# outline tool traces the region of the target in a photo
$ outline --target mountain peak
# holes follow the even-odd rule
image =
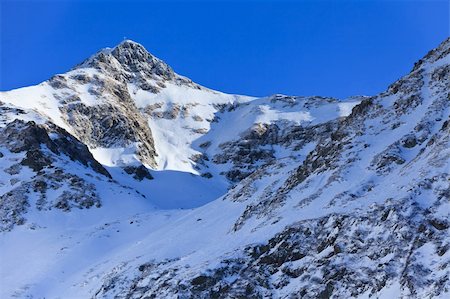
[[[124,40],[113,48],[107,48],[101,50],[79,65],[75,68],[92,67],[101,70],[104,72],[116,74],[121,74],[125,73],[132,74],[131,77],[138,76],[147,79],[158,77],[164,80],[173,80],[176,76],[174,72],[170,66],[147,51],[144,46],[131,40]],[[130,77],[128,74],[121,77]]]
[[[123,46],[133,45],[142,47],[143,48],[144,48],[143,45],[130,39],[124,39],[123,41],[119,43],[116,47]]]
[[[156,58],[146,50],[144,46],[138,43],[131,40],[124,40],[110,51],[113,56],[115,56],[120,62],[120,58],[124,62],[128,64],[130,63],[130,60],[138,60],[142,62],[147,62],[151,60]]]

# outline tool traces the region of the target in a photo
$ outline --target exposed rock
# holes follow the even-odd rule
[[[124,171],[129,174],[134,176],[133,177],[137,180],[141,181],[145,178],[152,181],[153,177],[145,166],[141,165],[136,167],[132,166],[128,166],[124,167]]]
[[[42,151],[35,149],[37,150],[31,150],[27,151],[26,156],[26,158],[21,161],[22,165],[30,167],[33,171],[37,172],[41,170],[45,167],[47,167],[51,165],[52,164],[52,160],[48,157],[42,153]]]
[[[251,245],[241,249],[231,257],[224,257],[219,266],[197,274],[189,268],[176,268],[176,262],[167,262],[144,269],[144,265],[139,267],[140,273],[132,282],[124,282],[141,286],[137,288],[124,288],[124,292],[119,294],[128,297],[150,297],[162,294],[169,296],[176,294],[184,298],[233,298],[241,296],[248,298],[292,297],[313,298],[355,297],[364,294],[377,294],[381,289],[394,281],[398,282],[415,297],[426,294],[424,290],[435,295],[442,294],[445,290],[445,285],[449,283],[449,277],[442,273],[434,277],[426,262],[421,261],[421,247],[425,244],[440,244],[445,234],[429,234],[436,229],[423,218],[416,219],[417,212],[416,208],[409,209],[403,201],[386,207],[377,206],[358,216],[350,215],[332,215],[322,218],[300,222],[288,227],[271,238],[267,243]],[[384,220],[379,220],[378,215],[385,211],[389,211],[390,217]],[[102,296],[108,295],[109,285],[102,285]],[[174,271],[178,275],[166,276],[160,271]],[[296,282],[290,284],[288,293],[282,291],[292,281]],[[443,259],[437,259],[442,266],[446,263]],[[421,284],[422,278],[426,278],[426,285]],[[355,261],[366,261],[363,266]],[[420,278],[415,274],[419,271],[423,277]],[[321,249],[316,250],[318,244],[322,244]]]
[[[402,142],[404,147],[409,148],[413,148],[417,143],[416,137],[413,135],[409,135],[404,138]]]
[[[75,131],[77,137],[86,144],[93,148],[100,147],[126,147],[134,143],[139,143],[138,148],[138,153],[142,163],[152,166],[156,166],[155,158],[156,154],[152,134],[144,118],[135,107],[127,105],[113,105],[109,104],[100,106],[88,106],[81,104],[74,104],[60,108],[64,114],[67,121]]]
[[[20,225],[24,224],[26,220],[23,215],[26,211],[29,206],[28,200],[28,196],[26,192],[26,187],[20,186],[0,196],[0,231],[8,231],[12,229],[15,225]]]
[[[51,152],[55,154],[66,154],[72,161],[77,161],[84,165],[93,169],[97,172],[108,177],[111,177],[104,167],[94,159],[87,147],[72,136],[63,129],[49,123],[45,125],[39,125],[32,121],[26,122],[16,119],[5,127],[0,129],[0,144],[5,145],[12,153],[26,152],[26,158],[22,160],[22,164],[30,167],[35,171],[39,171],[52,163],[51,155],[46,154],[43,146]],[[56,137],[50,138],[49,133]]]
[[[49,85],[54,88],[57,89],[68,88],[67,81],[67,80],[64,76],[60,75],[55,75],[48,80]]]

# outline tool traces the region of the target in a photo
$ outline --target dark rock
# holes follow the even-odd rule
[[[318,296],[319,299],[327,299],[331,298],[333,291],[333,285],[330,283],[328,283],[325,288]]]
[[[212,142],[209,141],[205,142],[199,145],[199,147],[204,148],[202,149],[206,149],[212,144],[210,143]]]
[[[205,178],[208,178],[209,179],[213,177],[213,175],[209,172],[205,172],[207,173],[202,173],[201,176]]]
[[[135,179],[141,181],[145,178],[152,181],[153,177],[145,166],[141,165],[136,167],[134,166],[128,166],[124,167],[124,171],[129,174],[131,175],[132,174]]]
[[[433,219],[429,220],[429,222],[432,226],[438,230],[445,230],[449,228],[449,223],[445,221],[437,219]]]
[[[4,144],[11,152],[17,153],[27,151],[26,156],[20,164],[28,166],[35,171],[39,171],[52,164],[52,154],[58,155],[63,154],[67,155],[72,161],[77,161],[84,165],[93,169],[97,172],[110,178],[111,177],[104,167],[93,158],[87,147],[63,129],[51,124],[39,125],[32,121],[26,122],[17,119],[7,124],[5,128],[0,129],[0,144]],[[49,133],[53,133],[57,138],[50,139]],[[46,153],[42,146],[47,148],[50,151]]]
[[[73,76],[70,78],[76,81],[81,84],[86,84],[90,82],[91,80],[91,78],[86,74],[78,74]]]
[[[127,91],[122,88],[118,88],[114,96],[118,97],[118,101],[126,101],[125,105],[115,105],[109,104],[94,106],[87,106],[81,103],[60,107],[61,110],[66,120],[71,126],[80,140],[91,147],[125,147],[136,142],[140,143],[137,153],[142,162],[151,166],[156,166],[155,158],[156,154],[152,134],[146,120],[132,101]]]
[[[57,89],[68,88],[67,81],[65,77],[61,75],[55,75],[48,80],[49,85],[54,88]]]
[[[41,170],[45,167],[49,167],[52,163],[52,159],[51,159],[42,153],[42,151],[35,149],[31,149],[33,150],[29,150],[26,154],[26,158],[24,158],[21,162],[22,165],[30,167],[33,171],[37,172]]]
[[[417,145],[417,140],[415,136],[411,135],[406,137],[403,139],[403,146],[407,148],[412,148]]]

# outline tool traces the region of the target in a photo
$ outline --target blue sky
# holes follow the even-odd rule
[[[125,37],[141,43],[153,54],[164,60],[178,72],[205,86],[225,92],[261,96],[277,93],[296,95],[322,95],[342,98],[357,94],[372,95],[384,90],[388,85],[411,70],[414,62],[449,36],[449,1],[410,1],[406,0],[388,1],[238,1],[180,1],[73,1],[1,0],[1,38],[0,91],[36,84],[45,80],[54,74],[64,72],[102,48],[115,46]]]

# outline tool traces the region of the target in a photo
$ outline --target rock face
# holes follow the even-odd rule
[[[10,181],[2,180],[2,187],[8,191],[0,195],[0,231],[9,231],[16,225],[23,225],[26,221],[24,215],[30,206],[30,197],[36,197],[34,204],[38,210],[46,210],[54,208],[69,211],[73,208],[80,208],[101,207],[101,202],[94,184],[88,182],[80,176],[66,172],[65,168],[71,163],[77,163],[106,178],[111,178],[109,172],[93,158],[87,147],[64,130],[50,123],[42,124],[37,124],[33,121],[25,121],[16,119],[0,129],[0,147],[6,152],[10,153],[6,156],[2,153],[3,162],[2,177],[10,177]],[[48,190],[60,190],[61,194],[53,198]],[[26,167],[32,171],[32,176],[27,175]]]
[[[433,216],[429,215],[422,219],[411,220],[416,211],[410,206],[400,207],[404,202],[381,206],[375,206],[365,213],[357,216],[341,215],[331,215],[318,219],[301,221],[286,228],[263,244],[245,246],[238,252],[223,259],[218,267],[205,269],[200,274],[193,274],[188,267],[171,266],[163,271],[159,269],[175,264],[172,260],[160,264],[147,263],[140,266],[135,277],[119,295],[125,297],[149,298],[163,294],[168,297],[178,295],[183,298],[227,298],[231,297],[260,298],[299,296],[303,298],[357,297],[367,295],[375,296],[393,280],[399,280],[410,292],[410,297],[441,296],[447,291],[448,279],[444,273],[433,275],[433,270],[422,260],[424,247],[434,248],[432,254],[437,262],[436,268],[447,268],[446,262],[441,258],[448,250],[448,245],[443,245],[444,227],[448,227],[448,221],[439,229],[430,224]],[[116,292],[109,288],[112,281],[121,281],[113,276],[102,287],[97,295],[106,297]]]
[[[21,164],[30,167],[33,171],[37,172],[52,164],[51,156],[53,154],[57,155],[64,154],[73,161],[77,161],[99,173],[110,178],[110,175],[104,167],[93,158],[86,145],[82,143],[62,129],[50,123],[43,125],[39,125],[32,121],[26,122],[19,120],[14,120],[5,127],[0,129],[0,144],[13,153],[26,152],[26,157],[21,162]],[[46,150],[51,152],[50,155],[46,154]]]
[[[217,154],[213,156],[212,161],[218,164],[232,163],[231,169],[222,173],[232,182],[238,182],[245,178],[252,173],[259,167],[266,164],[273,163],[278,159],[275,148],[278,147],[294,152],[289,157],[296,157],[295,152],[299,152],[309,144],[316,143],[330,135],[337,122],[336,120],[332,120],[325,123],[311,126],[305,125],[300,125],[294,122],[281,121],[268,124],[262,123],[258,123],[243,133],[239,139],[222,143],[219,146],[221,151]]]
[[[0,291],[0,297],[187,298],[449,298],[450,292],[450,38],[415,64],[411,72],[388,87],[386,91],[370,97],[360,96],[344,101],[321,97],[300,97],[277,95],[258,99],[224,94],[206,89],[179,75],[137,43],[125,41],[113,49],[102,50],[66,74],[58,75],[36,87],[3,93],[0,111],[0,202],[0,254],[6,256],[3,268],[15,275],[5,275],[8,287]],[[195,209],[167,209],[162,211],[146,205],[157,192],[164,192],[164,200],[170,201],[185,194],[194,180],[200,180],[204,193],[224,184],[228,188],[220,198]],[[24,243],[42,255],[42,263],[28,256],[17,257]],[[189,181],[179,173],[191,172]],[[29,262],[38,265],[30,270]]]
[[[77,68],[91,67],[99,70],[103,73],[112,74],[112,77],[118,81],[131,83],[135,82],[141,89],[156,93],[166,86],[164,85],[169,81],[177,84],[190,86],[196,88],[201,87],[187,78],[175,74],[171,67],[151,54],[141,45],[130,40],[126,40],[114,48],[103,50],[96,54],[79,65]],[[148,83],[154,81],[154,83]]]
[[[136,152],[141,162],[151,167],[156,167],[155,157],[156,155],[151,131],[145,120],[134,105],[124,87],[118,87],[111,95],[118,102],[92,106],[88,106],[82,103],[73,103],[66,106],[60,107],[61,112],[66,123],[68,123],[77,136],[86,144],[93,148],[105,148],[126,147],[138,142],[138,148]]]
[[[139,161],[150,167],[156,167],[155,156],[157,156],[151,131],[146,120],[136,106],[129,93],[127,84],[134,82],[145,82],[151,78],[158,78],[163,81],[173,79],[175,75],[171,69],[166,64],[150,55],[142,46],[131,42],[124,42],[111,51],[101,51],[67,74],[55,76],[49,80],[49,84],[57,91],[56,96],[62,104],[59,108],[62,118],[78,138],[92,148],[108,148],[127,147],[137,143],[136,153]],[[87,96],[96,99],[89,102],[83,99],[87,97],[80,90],[87,90]],[[92,71],[93,67],[98,71]]]

